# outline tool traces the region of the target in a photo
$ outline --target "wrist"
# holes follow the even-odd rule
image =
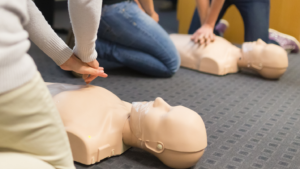
[[[82,62],[87,63],[94,61],[97,57],[97,52],[94,47],[90,48],[78,48],[78,47],[76,44],[73,49],[73,51],[74,55],[82,61]]]
[[[155,12],[156,14],[155,10],[150,10],[145,12],[150,16],[152,16]]]
[[[213,29],[214,28],[214,24],[205,22],[205,23],[201,26],[206,27]]]

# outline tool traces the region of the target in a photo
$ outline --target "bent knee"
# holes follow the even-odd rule
[[[21,153],[11,152],[0,152],[0,167],[1,169],[8,168],[21,168],[40,169],[55,169],[54,167],[47,163],[33,156]],[[17,163],[14,162],[18,161],[17,162]]]
[[[169,77],[173,76],[179,69],[181,61],[179,54],[177,51],[178,50],[174,51],[171,53],[170,54],[172,55],[169,63],[167,67],[168,71],[168,73]]]
[[[168,65],[166,70],[165,70],[163,74],[165,78],[166,77],[171,77],[179,70],[180,64],[180,60],[176,59],[178,60],[175,60],[172,62],[173,63]]]
[[[172,77],[176,72],[177,71],[172,71],[168,70],[164,72],[160,75],[160,77],[167,78]]]

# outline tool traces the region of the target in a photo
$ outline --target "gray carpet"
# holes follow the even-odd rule
[[[300,55],[289,55],[289,61],[290,65],[286,73],[280,80],[276,81],[265,80],[255,75],[247,73],[238,73],[220,77],[181,68],[172,78],[164,79],[147,77],[129,69],[119,66],[115,66],[103,61],[101,63],[106,69],[109,77],[105,79],[99,78],[92,82],[93,85],[101,86],[113,92],[123,100],[130,102],[137,101],[146,101],[153,100],[158,96],[164,98],[170,105],[183,105],[199,113],[203,119],[206,125],[209,145],[204,155],[194,168],[201,169],[243,169],[247,168],[270,169],[280,169],[285,168],[296,169],[300,169],[300,73]],[[168,168],[152,155],[136,148],[133,148],[121,156],[111,158],[91,166],[86,166],[76,163],[77,169],[105,169],[109,168],[113,169],[118,168],[130,169],[147,168]],[[64,72],[57,66],[33,44],[29,52],[34,58],[45,81],[50,82],[56,82],[74,84],[84,84],[82,80],[77,78],[73,78],[69,72]]]
[[[265,80],[258,76],[247,73],[238,73],[220,77],[181,68],[173,77],[168,79],[150,78],[129,69],[103,61],[99,62],[105,69],[109,76],[105,79],[97,78],[92,84],[108,89],[127,102],[153,100],[158,96],[164,98],[170,105],[183,105],[199,113],[206,124],[209,144],[204,155],[193,169],[283,169],[287,168],[294,169],[300,169],[300,70],[300,55],[289,55],[290,66],[284,76],[278,81]],[[90,167],[75,163],[77,169],[140,169],[167,168],[154,156],[144,151],[132,148],[121,156],[107,159]],[[36,62],[45,81],[75,84],[84,84],[81,79],[73,78],[69,72],[64,72],[50,59],[33,44],[29,52]],[[176,13],[159,13],[162,26],[169,32],[177,32]],[[69,19],[65,8],[56,12],[56,25],[68,28],[69,23],[62,18]]]

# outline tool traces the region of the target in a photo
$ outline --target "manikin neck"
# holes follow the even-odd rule
[[[123,141],[126,145],[134,147],[142,148],[141,145],[139,145],[140,142],[135,136],[132,132],[130,128],[130,123],[129,125],[130,118],[130,116],[126,121],[124,125],[122,135]]]
[[[243,54],[242,49],[235,46],[232,48],[232,54],[236,59],[237,57],[237,63],[239,68],[247,68],[248,64],[246,60],[245,61],[245,57],[243,57]]]

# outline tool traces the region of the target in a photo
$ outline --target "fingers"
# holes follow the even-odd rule
[[[200,42],[199,40],[200,44],[200,45],[204,45],[206,41],[205,35],[202,34],[201,38],[200,36]]]
[[[87,85],[88,84],[90,83],[99,76],[105,78],[108,76],[105,72],[104,74],[104,68],[102,67],[95,68],[91,67],[88,65],[83,65],[83,67],[82,65],[78,71],[79,73],[83,74],[83,78]]]
[[[206,47],[211,41],[211,37],[210,34],[206,34],[205,37],[205,43]]]
[[[207,45],[210,43],[214,42],[215,38],[215,36],[212,32],[212,34],[209,34],[209,43],[208,41]]]
[[[212,34],[211,37],[213,43],[215,40],[215,34]]]
[[[194,41],[195,37],[195,33],[191,36],[191,40]]]
[[[105,72],[104,74],[104,69],[103,67],[99,67],[99,62],[96,60],[93,61],[88,63],[85,63],[80,60],[73,54],[66,62],[59,66],[64,70],[68,70],[67,71],[71,70],[77,73],[82,74],[83,74],[83,78],[87,84],[89,83],[99,76],[102,77],[106,78],[108,76]]]
[[[105,78],[109,76],[107,74],[103,72],[102,74],[101,72],[98,76]]]
[[[193,43],[199,43],[201,45],[207,45],[214,41],[215,39],[215,35],[213,33],[213,27],[209,25],[203,25],[191,36],[191,40],[195,42]]]
[[[84,79],[87,85],[88,84],[92,82],[92,81],[98,77],[99,76],[92,75],[90,76],[85,79]]]
[[[85,79],[86,78],[90,75],[88,74],[93,75],[97,75],[97,76],[105,72],[103,70],[99,70],[88,66],[86,65],[82,66],[81,66],[77,72],[85,75]]]
[[[97,60],[93,60],[93,61],[87,63],[88,65],[94,68],[99,68],[99,62]]]
[[[82,78],[85,80],[86,79],[91,75],[87,74],[83,74]]]
[[[200,38],[201,34],[196,34],[194,40],[195,43],[199,43]]]
[[[85,74],[84,73],[83,78],[87,85],[88,84],[89,84],[95,79],[99,76],[105,78],[108,76],[106,73],[105,74],[102,67],[99,67],[98,70],[99,71],[103,73],[99,73],[96,75]]]
[[[197,34],[199,35],[195,37],[194,42],[196,43],[200,43],[201,46],[201,41],[203,41],[203,34]]]
[[[198,29],[191,37],[191,40],[195,42],[196,43],[198,42],[194,40],[197,39],[195,38],[200,37],[198,36],[202,33],[199,33]]]
[[[99,76],[105,78],[109,76],[105,73],[101,73],[103,74],[96,76],[98,75],[90,75],[88,78],[84,79],[87,85],[88,84],[90,83]]]
[[[103,73],[99,75],[91,75],[85,79],[84,79],[87,85],[88,84],[90,83],[99,76],[105,78],[108,76],[106,73]]]
[[[83,74],[82,78],[85,80],[86,79],[91,75],[87,74]],[[98,70],[104,70],[104,68],[103,67],[99,67]]]
[[[208,45],[215,40],[215,35],[213,34],[207,33],[209,34],[206,34],[201,37],[202,39],[199,40],[200,45],[204,45],[207,46]]]

